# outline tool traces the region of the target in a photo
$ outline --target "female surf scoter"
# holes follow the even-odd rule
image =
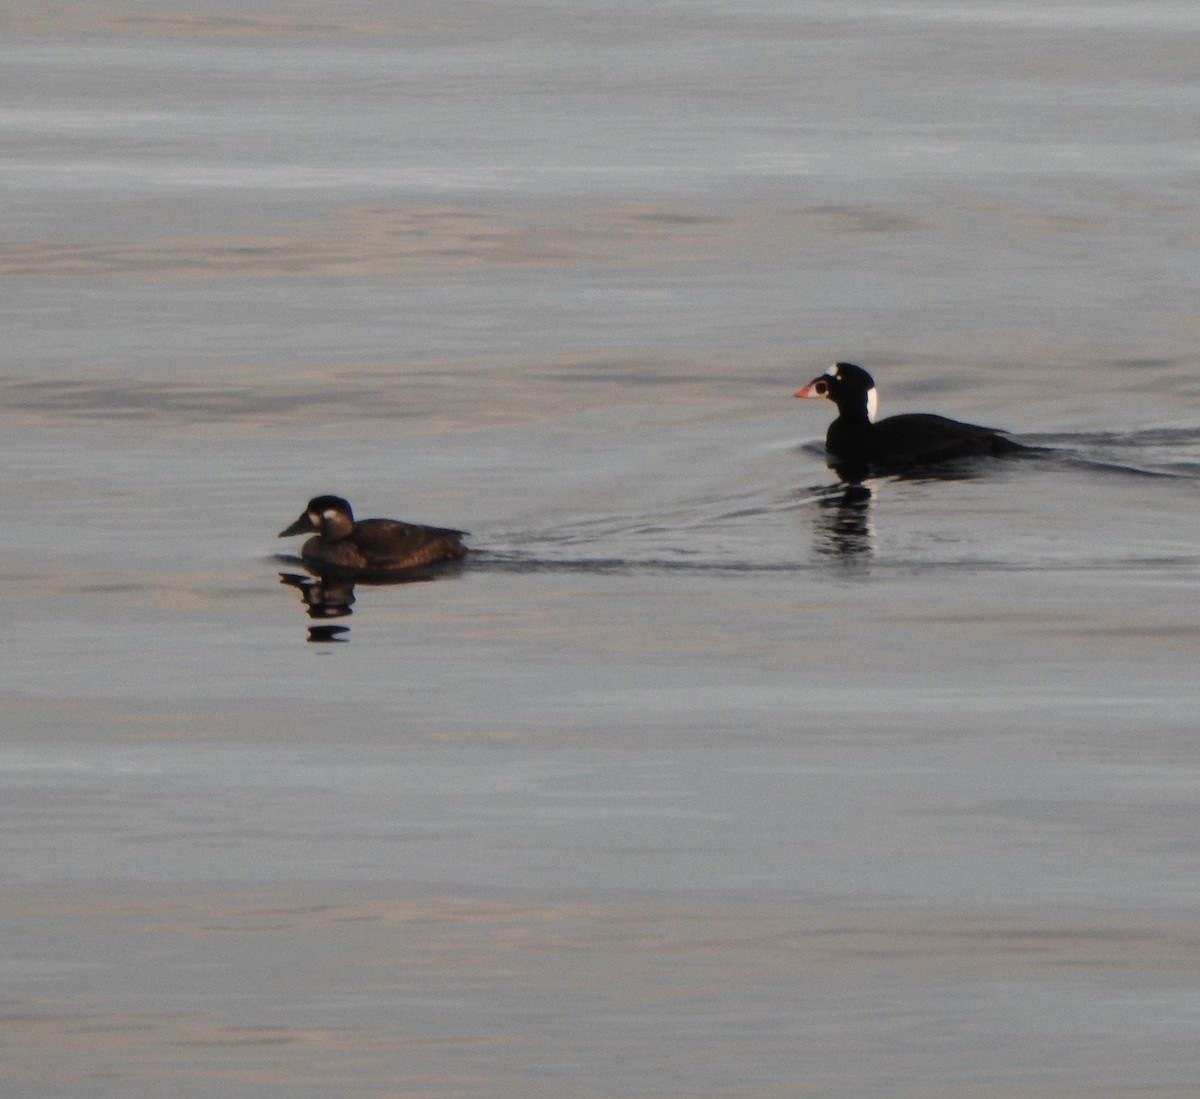
[[[877,394],[872,376],[855,364],[839,362],[795,393],[798,398],[827,398],[836,404],[839,414],[827,431],[826,448],[836,469],[849,468],[862,475],[868,470],[900,472],[974,456],[1009,454],[1030,449],[1007,437],[1003,430],[966,423],[933,414],[921,413],[900,414],[875,422]]]
[[[300,556],[316,565],[348,570],[381,572],[414,568],[463,557],[468,552],[462,541],[465,532],[378,518],[355,521],[350,504],[344,499],[330,494],[312,498],[300,517],[278,536],[287,537],[315,531],[315,536],[305,541]]]

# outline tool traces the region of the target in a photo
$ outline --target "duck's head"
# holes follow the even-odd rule
[[[350,503],[343,498],[331,495],[321,495],[310,500],[305,510],[291,526],[280,532],[279,537],[287,537],[307,533],[314,533],[324,538],[335,540],[348,536],[354,529],[354,518]]]
[[[877,392],[873,378],[862,368],[852,363],[840,362],[832,365],[825,373],[814,379],[793,395],[799,398],[827,398],[836,404],[841,414],[852,416],[865,414],[868,421],[874,422],[877,408]]]

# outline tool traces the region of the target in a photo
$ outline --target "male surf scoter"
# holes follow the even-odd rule
[[[878,395],[872,377],[859,366],[840,361],[795,393],[798,398],[827,398],[836,404],[839,414],[827,431],[826,448],[835,469],[850,469],[860,476],[870,471],[902,472],[968,457],[1009,454],[1030,449],[1007,437],[1003,430],[966,423],[933,414],[921,413],[902,414],[874,421]]]
[[[378,518],[355,521],[350,504],[344,499],[330,494],[312,498],[297,521],[280,533],[279,538],[315,532],[303,545],[300,556],[316,565],[342,570],[382,572],[415,568],[462,557],[468,552],[462,541],[465,532]]]

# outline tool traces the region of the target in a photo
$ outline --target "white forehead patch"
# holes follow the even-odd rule
[[[873,385],[868,391],[866,396],[867,406],[867,417],[869,422],[875,422],[878,406],[878,396],[876,388]]]
[[[826,375],[836,379],[841,380],[840,364],[835,363],[826,371]]]

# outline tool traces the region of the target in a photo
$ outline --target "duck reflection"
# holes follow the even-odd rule
[[[871,516],[872,489],[869,482],[880,483],[871,467],[860,463],[847,463],[832,458],[828,466],[840,480],[837,485],[813,487],[809,492],[818,497],[818,552],[827,556],[859,557],[873,553],[874,531]],[[981,478],[989,472],[982,459],[966,458],[925,467],[915,467],[883,478],[882,483],[897,485],[917,485],[969,481]]]
[[[350,626],[327,624],[327,620],[351,617],[356,599],[356,585],[376,587],[392,586],[429,581],[455,574],[460,570],[452,562],[439,566],[406,570],[401,573],[379,574],[356,574],[336,569],[321,569],[308,560],[300,562],[309,574],[280,573],[280,584],[299,590],[307,617],[324,624],[309,625],[307,641],[316,643],[349,641]]]
[[[818,502],[816,529],[818,537],[816,551],[821,555],[849,558],[860,558],[874,554],[874,534],[870,516],[871,488],[861,483],[840,485],[836,491],[823,495]]]
[[[280,580],[283,585],[293,587],[300,591],[303,603],[310,618],[323,619],[343,617],[352,614],[352,607],[355,601],[354,582],[350,577],[323,576],[319,573],[304,575],[296,573],[280,573]]]

